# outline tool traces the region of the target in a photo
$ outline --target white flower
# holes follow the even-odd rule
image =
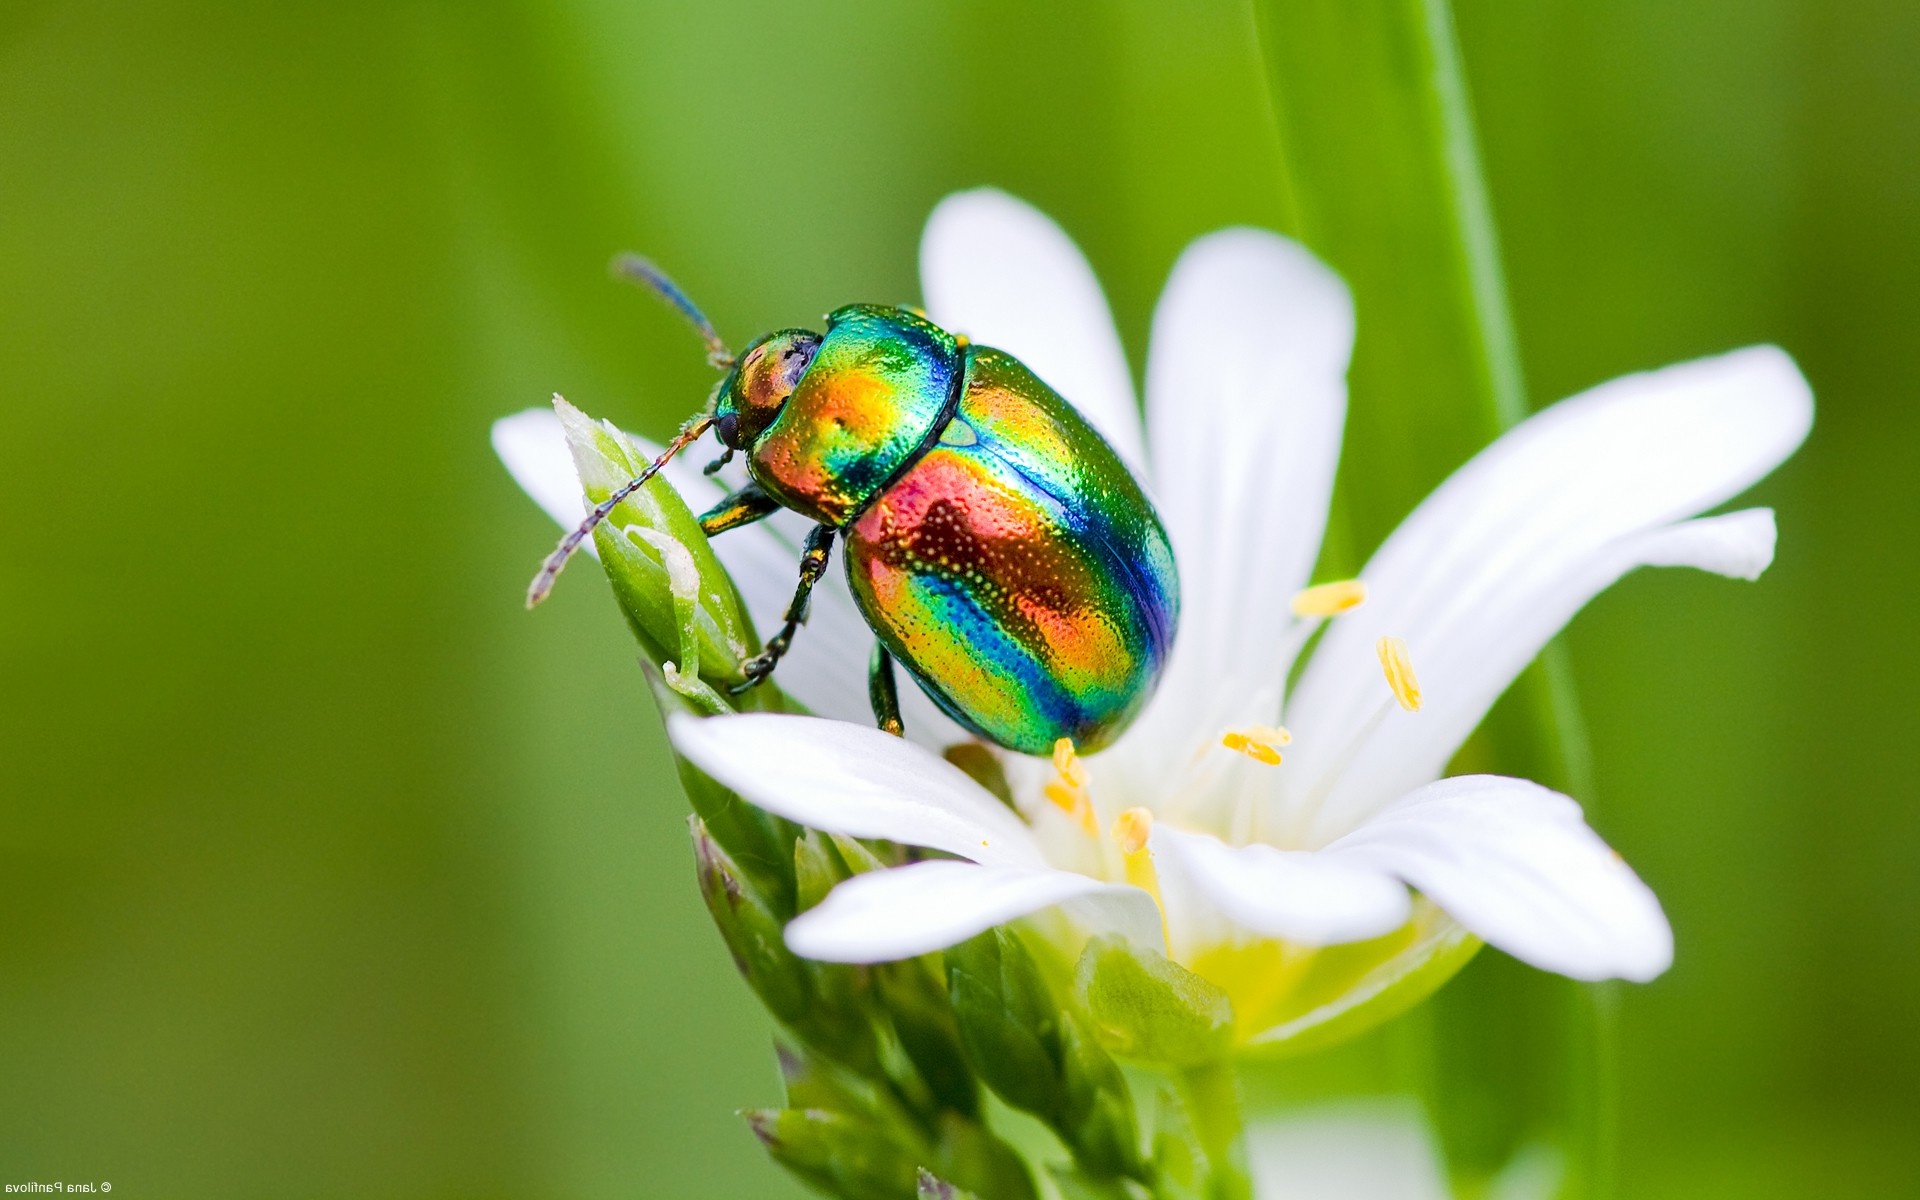
[[[1299,245],[1271,233],[1235,228],[1197,240],[1180,258],[1154,317],[1143,429],[1123,353],[1101,292],[1081,253],[1051,220],[1005,194],[982,190],[949,197],[932,215],[921,248],[927,308],[935,321],[1016,354],[1079,408],[1149,485],[1173,541],[1184,595],[1180,630],[1161,688],[1139,721],[1109,750],[1088,760],[1004,758],[1019,814],[935,752],[963,735],[916,697],[904,742],[873,729],[863,682],[870,637],[836,571],[777,679],[819,717],[751,715],[673,721],[672,740],[691,762],[754,803],[813,828],[931,848],[955,856],[854,877],[788,928],[789,945],[811,958],[873,962],[936,950],[1000,923],[1064,904],[1079,926],[1123,931],[1229,989],[1245,1041],[1293,1039],[1392,993],[1425,994],[1485,941],[1541,968],[1582,979],[1653,979],[1671,962],[1671,931],[1654,895],[1586,824],[1575,801],[1527,781],[1493,776],[1440,777],[1448,761],[1519,672],[1591,596],[1639,565],[1684,565],[1751,580],[1771,562],[1775,531],[1769,509],[1692,519],[1746,489],[1797,448],[1811,424],[1810,391],[1786,354],[1763,346],[1615,380],[1552,407],[1505,435],[1446,480],[1380,548],[1354,588],[1302,593],[1319,552],[1344,420],[1354,312],[1343,282]],[[793,587],[799,537],[790,522],[732,531],[714,541],[761,628],[771,628]],[[564,524],[578,519],[580,494],[552,417],[535,411],[499,423],[494,442],[522,485]],[[684,459],[671,476],[696,508],[721,494]],[[1290,692],[1282,690],[1311,634],[1337,610]]]

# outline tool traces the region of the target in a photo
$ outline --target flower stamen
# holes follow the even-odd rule
[[[1255,725],[1226,731],[1220,739],[1223,746],[1267,765],[1279,765],[1283,760],[1278,748],[1292,742],[1292,735],[1285,728]]]
[[[1304,589],[1292,598],[1291,610],[1295,616],[1306,618],[1330,618],[1348,612],[1364,603],[1369,595],[1364,581],[1353,579],[1326,583]]]
[[[1129,859],[1141,853],[1146,845],[1152,828],[1154,819],[1151,810],[1143,807],[1134,807],[1123,812],[1115,819],[1112,832],[1115,842]]]
[[[1046,784],[1043,791],[1048,800],[1076,821],[1089,837],[1098,837],[1097,819],[1087,790],[1088,774],[1085,766],[1076,753],[1071,738],[1059,738],[1054,745],[1052,759],[1057,777]]]
[[[1124,810],[1114,821],[1111,832],[1114,841],[1122,853],[1123,874],[1126,882],[1147,892],[1160,910],[1163,940],[1170,945],[1170,935],[1156,869],[1148,843],[1154,820],[1152,811],[1142,806]]]
[[[1408,712],[1419,712],[1422,703],[1420,687],[1412,667],[1407,646],[1403,638],[1380,637],[1376,644],[1376,651],[1387,681],[1401,707]]]

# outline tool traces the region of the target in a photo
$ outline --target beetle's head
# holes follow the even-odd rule
[[[822,338],[811,331],[794,329],[775,332],[756,341],[747,348],[722,384],[715,409],[715,429],[720,442],[731,449],[746,449],[771,423],[795,388],[816,354]]]

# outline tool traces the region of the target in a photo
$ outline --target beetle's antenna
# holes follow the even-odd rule
[[[545,560],[529,587],[526,602],[529,610],[541,603],[551,591],[560,573],[579,546],[616,506],[654,477],[675,455],[703,435],[713,422],[713,414],[708,411],[686,424],[659,455],[637,475],[611,493],[608,498],[593,508],[581,523],[564,537],[556,548]]]
[[[615,256],[610,268],[615,277],[647,287],[672,305],[692,326],[706,344],[709,363],[719,370],[728,370],[734,366],[736,359],[707,317],[676,283],[651,261],[637,254],[626,252]]]

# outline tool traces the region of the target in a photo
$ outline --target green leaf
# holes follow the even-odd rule
[[[1076,968],[1076,986],[1101,1043],[1115,1054],[1162,1066],[1189,1067],[1222,1061],[1233,1047],[1232,1003],[1223,990],[1152,950],[1134,946],[1120,938],[1109,936],[1090,940]]]

